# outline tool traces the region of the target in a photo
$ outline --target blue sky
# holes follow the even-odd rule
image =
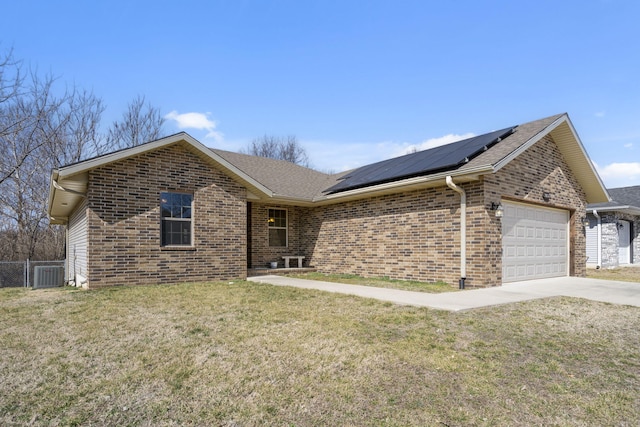
[[[14,48],[14,55],[42,72],[51,72],[64,82],[92,90],[106,102],[105,125],[118,118],[135,95],[143,95],[166,116],[169,133],[185,130],[208,146],[237,151],[261,135],[296,135],[317,169],[336,172],[395,156],[414,146],[423,147],[567,112],[607,187],[640,185],[640,2],[635,0],[521,1],[307,1],[39,1],[23,0],[3,3],[0,49]]]

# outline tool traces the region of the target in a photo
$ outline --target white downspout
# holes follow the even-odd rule
[[[460,289],[464,289],[466,277],[466,192],[454,183],[451,176],[446,176],[446,183],[448,187],[460,194],[461,198],[460,205],[460,273],[461,277],[459,283]]]
[[[602,237],[601,232],[602,234],[601,227],[601,218],[596,209],[591,210],[593,214],[597,219],[597,264],[596,268],[601,268],[601,256],[602,258],[601,249],[601,243]]]

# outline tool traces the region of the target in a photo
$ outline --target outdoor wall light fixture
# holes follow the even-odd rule
[[[582,221],[582,225],[585,227],[589,227],[590,226],[590,222],[588,217],[586,216],[585,216]]]
[[[551,197],[549,192],[543,192],[542,197],[545,202],[549,202],[550,198]]]
[[[492,202],[491,204],[491,208],[489,208],[493,211],[495,211],[495,217],[498,218],[502,218],[503,216],[504,211],[502,206],[501,203],[497,202],[499,203]]]

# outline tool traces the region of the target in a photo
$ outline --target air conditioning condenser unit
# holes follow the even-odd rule
[[[45,288],[60,287],[64,285],[64,266],[34,266],[34,274],[33,289],[40,289]]]

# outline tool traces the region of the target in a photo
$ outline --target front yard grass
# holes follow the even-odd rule
[[[305,279],[331,282],[396,289],[432,293],[450,292],[457,291],[458,288],[443,282],[437,282],[431,283],[406,280],[397,280],[386,277],[366,278],[357,275],[347,274],[327,274],[314,272],[299,274],[287,274],[288,277],[293,277]]]
[[[635,266],[619,267],[611,269],[601,269],[587,268],[587,277],[591,278],[608,280],[627,281],[640,283],[640,266]]]
[[[112,288],[100,291],[0,289],[0,426],[121,425],[304,426],[333,425],[382,426],[640,425],[640,309],[568,298],[533,301],[457,313],[396,305],[345,295],[243,282]]]

